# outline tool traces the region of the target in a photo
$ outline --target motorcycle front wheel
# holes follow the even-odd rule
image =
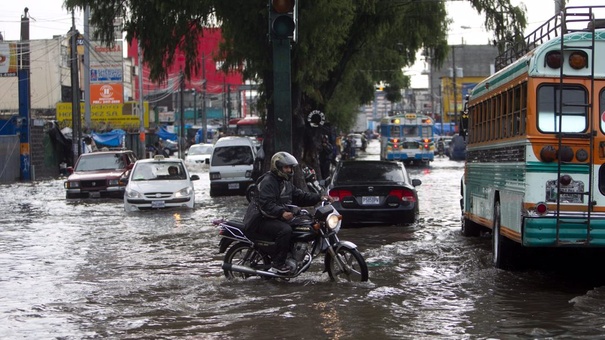
[[[228,249],[224,257],[224,263],[234,264],[249,267],[255,269],[262,269],[260,268],[271,264],[269,258],[255,249],[249,244],[241,242],[234,245]],[[251,274],[243,273],[230,270],[224,269],[224,273],[227,279],[242,278],[244,279],[252,276]]]
[[[368,280],[368,268],[364,258],[358,250],[344,247],[341,247],[336,253],[334,258],[330,253],[326,253],[325,262],[328,273],[332,281],[341,282],[364,282]]]

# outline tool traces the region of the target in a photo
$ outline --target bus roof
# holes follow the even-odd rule
[[[555,50],[560,50],[561,44],[560,37],[557,37],[537,47],[533,50],[491,76],[478,83],[471,92],[470,98],[477,97],[496,89],[502,85],[507,83],[519,76],[526,74],[530,77],[560,77],[560,70],[551,68],[546,66],[544,60],[548,52]],[[591,59],[591,51],[585,48],[587,44],[592,38],[591,32],[574,32],[564,35],[564,44],[569,47],[577,47],[578,50],[584,50],[587,54]],[[595,43],[598,47],[597,50],[605,52],[605,29],[595,30]],[[605,79],[605,64],[598,62],[594,63],[588,59],[588,64],[594,68],[594,77],[597,78]],[[564,73],[568,76],[587,77],[591,75],[590,67],[577,70],[566,68]]]

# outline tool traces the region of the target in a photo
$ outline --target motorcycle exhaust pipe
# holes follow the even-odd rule
[[[287,277],[290,275],[286,275],[260,270],[256,270],[252,268],[245,266],[235,264],[227,263],[223,263],[222,268],[223,270],[227,270],[245,273],[246,274],[262,276],[266,276],[276,278],[280,278]]]

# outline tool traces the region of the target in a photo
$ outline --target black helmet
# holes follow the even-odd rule
[[[274,154],[271,160],[271,172],[282,178],[286,180],[290,180],[293,173],[286,173],[281,169],[285,166],[290,166],[294,167],[298,165],[296,158],[290,154],[286,152],[281,151]]]

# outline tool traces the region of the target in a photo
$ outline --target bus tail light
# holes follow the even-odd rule
[[[560,184],[563,186],[568,186],[572,181],[573,180],[571,176],[566,174],[564,175],[562,175],[559,179]]]
[[[583,51],[573,51],[569,57],[568,62],[569,64],[572,68],[577,70],[588,67],[588,59],[587,54]]]
[[[555,161],[557,158],[557,152],[553,145],[547,145],[543,147],[542,148],[540,152],[540,157],[543,162],[549,163]]]
[[[545,62],[548,67],[555,69],[557,69],[561,67],[563,63],[562,60],[561,51],[556,50],[558,51],[552,51],[547,53],[545,58]]]
[[[548,211],[548,207],[547,207],[546,203],[542,202],[538,202],[540,203],[537,203],[534,209],[537,214],[541,216],[545,215]]]

